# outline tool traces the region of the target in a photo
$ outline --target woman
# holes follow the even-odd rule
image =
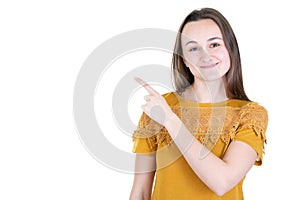
[[[267,127],[268,117],[265,108],[249,100],[243,87],[241,64],[237,41],[230,25],[221,13],[211,8],[204,8],[190,13],[185,19],[180,27],[176,41],[172,64],[172,72],[176,92],[167,93],[162,96],[141,79],[137,78],[138,82],[142,84],[149,93],[145,98],[146,103],[142,107],[144,112],[140,120],[139,125],[134,134],[134,152],[138,153],[136,159],[136,171],[130,199],[158,199],[162,200],[175,199],[228,199],[232,200],[243,199],[242,185],[245,176],[253,165],[261,165],[264,147],[266,141],[265,132]],[[153,193],[152,187],[156,175]]]

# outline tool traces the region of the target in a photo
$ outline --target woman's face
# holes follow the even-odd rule
[[[219,79],[223,77],[228,71],[230,67],[230,59],[229,54],[226,48],[224,43],[222,34],[218,26],[213,20],[209,19],[204,19],[199,21],[191,22],[187,23],[184,27],[182,33],[181,42],[184,60],[185,65],[189,68],[195,79],[199,79],[207,81],[211,81]]]

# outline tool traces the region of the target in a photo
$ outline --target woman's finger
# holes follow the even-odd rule
[[[146,82],[140,78],[139,77],[135,77],[135,80],[147,90],[150,95],[156,96],[160,96],[161,95]]]

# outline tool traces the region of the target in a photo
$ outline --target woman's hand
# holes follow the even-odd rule
[[[168,121],[176,116],[169,106],[163,96],[162,96],[147,83],[143,80],[140,78],[136,77],[135,80],[140,84],[148,91],[149,95],[146,95],[144,98],[146,102],[142,107],[143,111],[151,118],[155,121],[162,125],[165,125],[167,121]]]

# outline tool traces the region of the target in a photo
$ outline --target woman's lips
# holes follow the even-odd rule
[[[205,65],[200,66],[200,68],[207,69],[212,68],[218,65],[218,63],[213,63],[215,64]]]

